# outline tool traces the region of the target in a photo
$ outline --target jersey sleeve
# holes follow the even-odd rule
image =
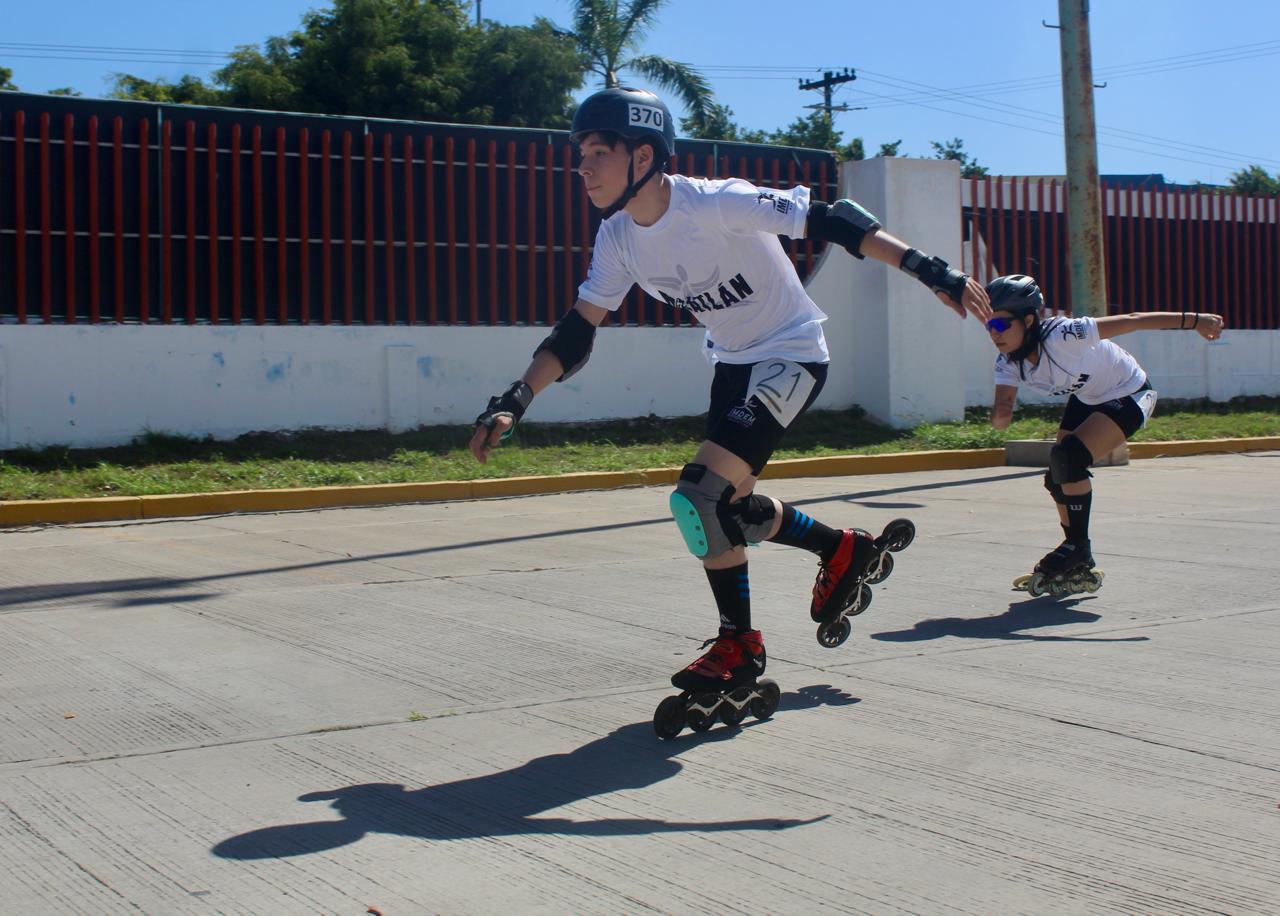
[[[767,189],[759,188],[742,179],[733,179],[726,182],[715,194],[721,218],[727,229],[735,233],[744,234],[757,231],[797,238],[803,238],[810,202],[810,189],[798,185],[788,190]]]
[[[586,278],[580,286],[578,292],[579,298],[610,311],[615,311],[630,291],[635,281],[624,262],[615,235],[607,229],[608,223],[604,222],[598,229]]]
[[[1001,385],[1019,386],[1022,380],[1018,371],[1009,359],[1002,354],[996,357],[994,368],[994,384]]]
[[[1055,320],[1049,331],[1049,336],[1068,345],[1090,347],[1101,340],[1096,320],[1087,316],[1077,318],[1060,318]]]

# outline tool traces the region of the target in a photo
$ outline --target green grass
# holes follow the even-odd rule
[[[170,494],[231,490],[453,480],[681,466],[689,460],[702,436],[701,417],[653,418],[567,425],[527,423],[482,466],[473,460],[467,448],[471,427],[432,427],[409,433],[308,431],[285,434],[250,434],[225,443],[148,432],[127,446],[104,449],[18,449],[0,453],[0,500]],[[991,429],[987,408],[970,408],[963,422],[921,425],[911,430],[895,430],[870,421],[861,411],[816,411],[803,416],[791,429],[775,459],[928,450],[1000,447],[1006,440],[1052,437],[1061,413],[1060,407],[1020,408],[1008,430]],[[1246,398],[1226,403],[1162,402],[1148,426],[1133,441],[1280,436],[1280,398]]]

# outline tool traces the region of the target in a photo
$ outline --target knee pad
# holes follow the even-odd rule
[[[734,521],[748,544],[757,544],[764,540],[770,532],[776,513],[772,499],[752,494],[729,504],[728,509]]]
[[[1094,459],[1086,446],[1074,435],[1068,435],[1062,441],[1051,448],[1049,457],[1051,478],[1057,484],[1071,483],[1084,480],[1092,476],[1088,469]]]
[[[1056,483],[1053,479],[1051,471],[1046,471],[1043,480],[1044,487],[1050,494],[1055,502],[1059,504],[1065,504],[1066,497],[1060,485]]]
[[[726,479],[710,470],[704,465],[691,463],[684,466],[675,490],[669,498],[669,507],[689,551],[697,558],[717,556],[736,546],[745,545],[746,540],[729,507],[735,487]]]

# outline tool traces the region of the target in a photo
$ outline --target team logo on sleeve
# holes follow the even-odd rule
[[[758,191],[757,198],[757,203],[770,202],[774,210],[781,214],[788,214],[793,206],[793,201],[789,198],[767,190]]]
[[[1087,329],[1084,321],[1080,319],[1065,321],[1059,326],[1064,340],[1073,337],[1082,340],[1087,339]]]

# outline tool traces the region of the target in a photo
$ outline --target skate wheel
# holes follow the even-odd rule
[[[1089,593],[1097,592],[1101,585],[1105,574],[1098,570],[1093,570],[1086,579],[1084,583],[1084,590]]]
[[[1013,590],[1028,591],[1028,584],[1035,574],[1025,574],[1015,578],[1012,583]]]
[[[696,732],[704,732],[710,729],[717,719],[716,711],[721,701],[720,695],[708,693],[696,697],[693,705],[688,708],[686,715],[686,722],[691,729]]]
[[[1045,586],[1044,576],[1039,573],[1033,573],[1026,583],[1026,589],[1029,595],[1033,597],[1039,597],[1049,593]]]
[[[780,701],[780,690],[774,681],[768,680],[758,681],[757,688],[759,695],[750,703],[750,712],[759,720],[769,719],[777,709]]]
[[[900,518],[892,521],[886,526],[881,536],[889,551],[900,552],[910,545],[914,539],[916,532],[915,524],[908,519]]]
[[[697,710],[690,710],[687,715],[687,723],[694,732],[702,733],[708,731],[714,724],[717,717],[713,714],[709,715]]]
[[[869,606],[872,600],[873,594],[869,584],[865,582],[861,584],[856,596],[856,600],[850,603],[844,612],[844,616],[856,616],[864,612]]]
[[[719,709],[719,714],[721,722],[728,726],[739,726],[748,714],[750,704],[746,704],[740,708],[735,707],[732,702],[724,702]]]
[[[851,634],[852,626],[847,618],[841,617],[834,621],[820,625],[817,631],[817,640],[824,648],[834,648],[843,644]]]
[[[877,584],[887,579],[892,572],[894,567],[894,560],[891,553],[886,552],[881,555],[878,569],[875,574],[869,577],[865,581],[869,584]]]
[[[664,699],[658,706],[654,714],[653,725],[657,736],[663,740],[672,740],[679,735],[685,724],[685,707],[683,699],[677,696],[672,696]]]

